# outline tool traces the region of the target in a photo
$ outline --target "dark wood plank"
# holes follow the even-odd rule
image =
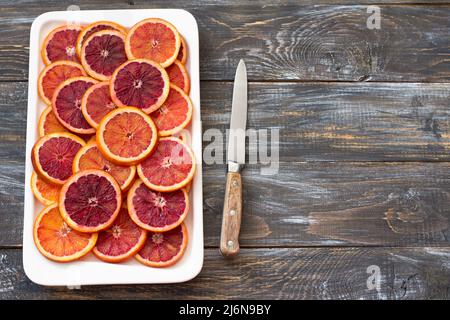
[[[235,260],[224,260],[217,249],[206,250],[203,270],[197,278],[186,283],[170,285],[90,286],[72,290],[59,287],[44,287],[33,284],[26,277],[22,269],[21,250],[0,250],[0,299],[164,299],[353,299],[446,299],[450,298],[448,289],[450,285],[450,248],[342,248],[338,249],[316,248],[304,248],[302,249],[243,249]],[[380,291],[367,289],[368,266],[378,266],[380,271]]]
[[[202,80],[231,80],[239,58],[246,58],[250,80],[303,80],[370,81],[449,81],[450,6],[446,5],[381,5],[381,30],[367,30],[366,21],[369,16],[366,5],[327,5],[317,6],[299,5],[297,1],[282,1],[268,5],[258,2],[246,1],[239,5],[238,1],[227,3],[212,1],[155,1],[94,0],[80,2],[81,9],[98,9],[182,7],[192,12],[198,21],[200,33],[201,73]],[[73,1],[16,1],[12,2],[1,0],[0,27],[2,34],[0,42],[0,80],[23,80],[27,78],[29,28],[34,18],[43,12],[57,10],[65,10]],[[346,3],[354,1],[337,1],[337,3]]]
[[[243,173],[244,206],[240,242],[242,246],[350,246],[358,245],[399,246],[448,245],[450,232],[450,212],[448,208],[450,177],[446,172],[450,167],[448,163],[291,163],[280,163],[280,170],[275,176],[262,176],[259,167],[247,167]],[[206,244],[216,246],[219,242],[221,214],[224,188],[224,168],[219,168],[206,166],[204,172],[204,208]]]
[[[284,161],[396,161],[449,160],[450,129],[448,120],[450,115],[449,103],[450,89],[447,84],[347,83],[254,83],[249,85],[249,95],[248,128],[257,129],[279,129],[280,142],[279,147],[280,158]],[[231,111],[232,84],[202,83],[202,118],[204,130],[219,129],[223,132],[228,128]],[[251,151],[256,151],[254,145],[250,145]]]

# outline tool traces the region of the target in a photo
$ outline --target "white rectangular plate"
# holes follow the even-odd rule
[[[30,42],[29,77],[26,152],[26,160],[23,247],[23,261],[25,273],[34,283],[51,286],[67,286],[113,284],[177,283],[187,281],[195,277],[201,270],[203,263],[203,219],[202,196],[202,161],[200,103],[199,74],[199,51],[198,28],[195,18],[188,11],[175,9],[163,9],[159,10],[150,9],[146,10],[66,11],[45,13],[36,18],[31,27]],[[179,262],[168,268],[152,268],[144,266],[133,259],[125,263],[117,264],[106,263],[98,260],[91,253],[79,261],[67,263],[58,263],[48,260],[39,253],[34,244],[33,235],[33,222],[43,206],[34,199],[30,186],[30,180],[33,169],[30,156],[33,145],[38,137],[37,126],[39,115],[46,106],[44,102],[39,99],[37,91],[37,80],[40,72],[44,66],[40,53],[41,45],[46,35],[55,27],[68,23],[88,24],[96,21],[107,20],[116,22],[128,28],[141,20],[153,17],[162,18],[173,24],[185,39],[188,47],[188,58],[186,66],[190,75],[191,85],[190,96],[194,106],[193,120],[190,127],[191,137],[191,145],[196,156],[197,168],[190,196],[191,209],[185,222],[188,230],[189,238],[188,246],[184,255]]]

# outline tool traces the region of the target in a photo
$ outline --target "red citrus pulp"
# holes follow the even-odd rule
[[[195,172],[195,162],[193,153],[189,146],[177,138],[171,137],[160,138],[160,139],[154,152],[137,166],[137,171],[139,176],[150,189],[163,192],[173,191],[185,187],[192,179]]]
[[[64,184],[67,179],[72,175],[72,166],[73,160],[76,154],[85,144],[84,140],[72,134],[62,132],[60,133],[54,133],[43,136],[36,142],[32,150],[32,162],[36,171],[41,177],[49,182],[56,184]]]
[[[93,249],[93,253],[101,260],[114,263],[121,262],[133,256],[141,249],[145,242],[147,233],[146,231],[138,227],[131,219],[126,208],[122,208],[120,211],[118,216],[112,225],[106,230],[100,232],[95,248]]]
[[[90,134],[95,133],[95,129],[90,126],[83,116],[81,109],[81,101],[84,94],[89,88],[98,81],[88,77],[75,77],[67,80],[60,84],[53,95],[52,103],[53,111],[58,120],[68,129],[73,132],[81,134]]]
[[[161,232],[173,229],[183,222],[189,210],[189,200],[188,195],[184,189],[177,190],[172,192],[160,192],[149,189],[141,180],[137,180],[131,188],[127,198],[127,205],[130,216],[136,224],[142,228],[150,231]]]
[[[113,223],[119,212],[122,200],[120,187],[113,177],[104,171],[91,169],[79,172],[68,179],[61,189],[59,200],[59,209],[63,218],[71,228],[81,232],[95,232],[103,230],[107,228]]]
[[[186,249],[188,241],[188,237],[187,230],[184,224],[182,224],[176,228],[166,232],[160,233],[149,232],[144,246],[135,257],[137,260],[145,265],[152,267],[167,267],[172,265],[181,259]]]

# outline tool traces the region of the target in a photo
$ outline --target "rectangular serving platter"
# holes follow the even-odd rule
[[[202,139],[200,109],[199,49],[198,28],[195,18],[187,11],[179,9],[141,9],[137,10],[108,10],[47,12],[36,18],[31,27],[30,40],[29,75],[26,148],[23,247],[23,263],[25,272],[29,279],[38,284],[49,286],[70,286],[120,284],[148,284],[185,282],[195,277],[202,269],[204,252],[203,231],[202,174]],[[89,24],[95,21],[106,20],[112,21],[129,28],[141,20],[154,17],[165,19],[174,25],[185,39],[188,49],[188,58],[186,65],[191,81],[190,97],[194,106],[193,117],[189,129],[191,137],[191,145],[196,158],[197,168],[190,194],[190,211],[185,221],[188,230],[189,240],[185,255],[174,265],[167,268],[151,268],[143,265],[133,259],[121,264],[106,263],[99,260],[90,253],[80,260],[68,263],[59,263],[51,261],[41,255],[35,246],[33,238],[33,224],[36,217],[43,207],[33,196],[30,186],[30,180],[33,169],[30,156],[32,148],[38,137],[37,125],[39,116],[47,105],[38,97],[37,80],[40,72],[44,67],[41,57],[41,45],[46,35],[55,27],[69,23]]]

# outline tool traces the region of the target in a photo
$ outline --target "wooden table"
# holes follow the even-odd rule
[[[191,1],[154,0],[150,2],[114,0],[64,1],[0,0],[0,299],[89,298],[149,299],[168,298],[383,299],[423,299],[450,298],[450,41],[450,3],[427,4],[420,0],[375,1],[381,10],[381,29],[368,30],[367,25],[367,7],[372,1],[328,0],[284,1],[240,0],[224,2],[211,0]],[[41,287],[30,282],[24,274],[21,256],[23,213],[25,142],[29,29],[34,18],[45,11],[64,10],[71,4],[78,4],[82,9],[112,9],[178,7],[187,9],[196,17],[200,29],[202,118],[204,129],[215,128],[225,131],[229,122],[234,71],[240,58],[245,58],[249,76],[249,104],[248,127],[256,129],[276,128],[280,130],[280,169],[277,175],[261,176],[259,164],[248,166],[243,173],[245,196],[241,253],[235,260],[227,261],[221,258],[218,248],[224,187],[225,165],[204,165],[205,262],[203,270],[197,278],[185,284],[94,287],[84,287],[79,290]],[[380,290],[367,285],[370,270],[380,270]]]

